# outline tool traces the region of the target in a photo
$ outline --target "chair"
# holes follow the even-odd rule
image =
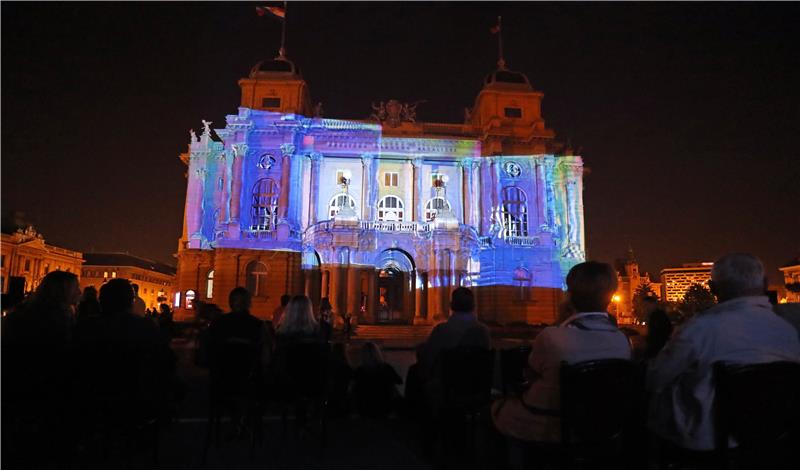
[[[291,342],[278,345],[274,359],[276,379],[276,397],[282,408],[282,419],[285,438],[287,427],[288,410],[290,406],[294,408],[296,419],[301,426],[305,425],[305,410],[311,404],[319,415],[320,429],[320,441],[322,449],[326,446],[327,428],[328,367],[330,352],[329,343],[311,342]]]
[[[469,423],[469,448],[474,451],[474,440],[478,416],[490,407],[495,351],[476,347],[459,347],[442,351],[438,359],[440,370],[442,396],[439,408],[439,413],[442,420],[439,427],[440,435],[443,444],[447,444],[445,437],[445,427],[449,429],[455,427],[459,428],[465,418]]]
[[[210,360],[209,383],[209,404],[208,425],[203,454],[203,463],[205,463],[211,442],[214,437],[218,448],[222,429],[221,419],[226,409],[241,408],[251,430],[250,459],[254,456],[255,446],[260,440],[262,433],[262,413],[258,395],[260,382],[260,352],[257,346],[250,342],[237,339],[231,339],[216,347]]]
[[[780,468],[780,464],[787,465],[796,464],[796,459],[789,459],[792,451],[796,452],[800,427],[800,363],[790,362],[776,362],[746,365],[716,362],[714,366],[715,398],[713,413],[715,427],[715,447],[720,468],[728,468],[731,457],[738,457],[740,465],[746,468]],[[738,456],[729,451],[729,438],[738,443]]]
[[[581,362],[574,364],[562,363],[560,373],[562,456],[568,465],[575,456],[592,459],[619,458],[632,432],[636,427],[636,413],[640,397],[642,392],[638,368],[631,361],[619,359],[607,359]]]
[[[528,367],[528,361],[531,351],[531,346],[522,346],[513,348],[500,350],[501,373],[502,389],[504,394],[508,394],[514,392],[519,392],[523,389],[527,379],[525,372]]]

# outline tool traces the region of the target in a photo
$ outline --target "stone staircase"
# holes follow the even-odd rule
[[[387,347],[397,347],[412,348],[426,339],[433,328],[433,325],[359,325],[355,333],[351,338],[352,341],[373,341]]]

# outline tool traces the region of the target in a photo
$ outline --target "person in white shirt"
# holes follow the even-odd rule
[[[651,395],[648,416],[648,427],[658,436],[683,448],[702,451],[714,449],[714,432],[712,414],[714,398],[713,364],[718,361],[747,364],[781,361],[800,361],[800,342],[795,329],[787,322],[775,314],[765,294],[766,279],[761,261],[751,254],[729,254],[714,262],[709,286],[720,304],[695,316],[681,327],[649,366],[647,374],[647,388]]]
[[[561,442],[560,418],[556,415],[560,409],[560,369],[562,361],[572,364],[589,360],[610,359],[630,359],[630,347],[626,336],[615,326],[606,310],[617,287],[617,275],[609,264],[590,261],[574,266],[567,275],[568,296],[572,309],[564,310],[571,313],[559,325],[546,328],[535,337],[529,359],[529,365],[537,377],[520,398],[508,397],[492,404],[492,416],[496,429],[504,435],[521,441],[550,442]]]

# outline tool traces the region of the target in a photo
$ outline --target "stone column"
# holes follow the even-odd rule
[[[365,322],[373,322],[375,317],[376,309],[376,296],[377,286],[376,284],[378,273],[372,266],[367,269],[368,282],[367,298]]]
[[[471,199],[470,208],[471,206],[470,224],[478,231],[480,231],[481,211],[481,180],[480,169],[481,161],[476,159],[472,161],[472,164],[470,168],[471,181],[472,181],[470,189]]]
[[[494,191],[492,187],[493,182],[492,171],[492,163],[490,158],[489,160],[483,161],[480,167],[480,189],[479,187],[481,205],[480,230],[480,234],[484,236],[488,235],[491,224],[491,219],[494,213],[493,200]]]
[[[323,155],[319,153],[311,153],[309,156],[311,161],[310,182],[310,192],[308,225],[311,226],[317,223],[318,219],[319,189],[320,171]]]
[[[217,170],[216,174],[217,178],[215,182],[215,195],[216,207],[218,211],[216,223],[218,227],[223,227],[228,218],[228,207],[226,207],[227,195],[227,181],[229,177],[226,170],[228,160],[230,159],[228,151],[224,151],[216,156],[216,164]],[[221,185],[219,179],[221,178]]]
[[[546,182],[546,174],[544,162],[541,158],[537,158],[535,163],[536,177],[535,183],[536,185],[536,213],[537,223],[540,231],[548,230],[549,222],[547,216],[547,209]]]
[[[207,171],[201,160],[200,156],[194,154],[190,157],[190,161],[187,190],[187,231],[190,239],[197,239],[201,238],[203,207],[203,203],[204,187]],[[192,245],[193,249],[200,247]]]
[[[554,231],[556,223],[555,216],[555,206],[556,202],[555,195],[554,166],[555,162],[553,156],[546,156],[544,162],[545,178],[546,206],[545,213],[547,222],[552,231]]]
[[[282,170],[279,199],[279,219],[284,222],[286,222],[289,214],[289,191],[291,183],[292,172],[291,171],[291,162],[294,151],[294,146],[290,144],[282,144],[281,149],[282,155],[281,172]]]
[[[233,154],[231,182],[230,203],[230,222],[238,227],[240,219],[241,201],[241,194],[243,179],[243,165],[247,152],[248,147],[247,144],[233,144]]]
[[[461,162],[462,178],[462,206],[463,212],[462,223],[469,225],[473,225],[472,216],[472,208],[474,204],[472,190],[473,186],[472,159],[466,159]]]
[[[423,178],[422,174],[423,166],[423,158],[415,158],[412,162],[414,169],[414,181],[415,183],[413,199],[414,215],[414,220],[421,223],[425,222],[423,207],[424,202],[423,191]]]
[[[415,269],[412,273],[414,284],[414,311],[413,324],[424,324],[423,309],[423,291],[424,287],[422,273]]]
[[[374,184],[372,171],[373,167],[374,155],[370,154],[364,154],[361,156],[362,162],[362,199],[361,203],[362,209],[362,220],[366,220],[371,221],[375,220],[375,207],[378,203],[374,199],[373,190]]]
[[[356,265],[349,265],[347,268],[347,274],[346,305],[346,312],[351,314],[354,317],[358,316],[360,312],[361,288],[360,268]]]

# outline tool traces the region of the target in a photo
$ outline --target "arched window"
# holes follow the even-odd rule
[[[518,236],[528,236],[528,222],[527,199],[526,195],[523,190],[515,186],[509,186],[502,189],[502,204],[501,213],[503,229],[503,237]]]
[[[425,208],[425,217],[426,221],[430,221],[434,220],[438,211],[443,210],[450,210],[451,207],[448,201],[442,197],[437,196],[431,199],[426,203]]]
[[[339,211],[343,207],[349,202],[351,208],[355,210],[355,200],[348,194],[343,193],[339,193],[332,198],[329,204],[329,214],[330,218],[334,218]]]
[[[267,291],[267,276],[268,272],[265,264],[258,261],[251,261],[246,267],[246,287],[253,297],[262,297],[266,295]]]
[[[214,276],[214,270],[210,270],[207,275],[206,284],[206,297],[207,299],[211,299],[213,298]]]
[[[253,187],[251,215],[252,217],[251,230],[256,231],[271,231],[275,229],[277,223],[278,209],[279,190],[278,186],[272,178],[264,178],[257,181]]]
[[[383,221],[403,221],[404,204],[400,197],[390,195],[380,199],[378,206],[378,220]]]

